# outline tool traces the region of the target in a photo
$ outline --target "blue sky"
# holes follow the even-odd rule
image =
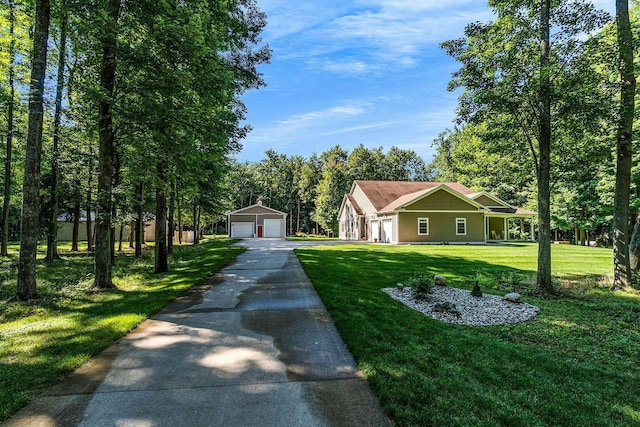
[[[337,144],[349,150],[361,144],[371,148],[382,146],[386,150],[393,146],[413,150],[429,163],[433,155],[432,141],[437,135],[453,125],[458,93],[447,92],[447,84],[458,65],[439,48],[440,42],[461,36],[466,24],[476,21],[490,21],[493,15],[483,0],[258,0],[259,7],[267,13],[268,23],[262,38],[274,50],[271,63],[260,67],[268,86],[243,97],[248,109],[247,123],[254,129],[243,142],[243,151],[235,157],[240,161],[260,161],[268,148],[289,155],[309,156],[314,152],[319,154]],[[614,1],[598,2],[611,11]]]

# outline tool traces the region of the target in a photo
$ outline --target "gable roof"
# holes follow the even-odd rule
[[[463,185],[458,183],[426,182],[404,181],[363,181],[359,180],[354,183],[361,189],[377,211],[380,212],[402,197],[403,200],[411,195],[415,196],[404,203],[419,197],[440,186],[445,185],[451,189],[465,196],[474,192]]]
[[[273,213],[282,215],[287,216],[287,214],[283,212],[268,207],[258,203],[253,205],[249,206],[230,212],[227,213],[227,215],[242,214],[243,212],[244,211],[249,210],[255,208],[260,208],[264,210],[268,213]]]
[[[440,190],[445,191],[482,211],[487,209],[482,205],[469,198],[463,194],[449,186],[450,183],[437,183],[438,185],[432,188],[423,190],[405,195],[400,197],[379,211],[380,212],[390,212],[405,207],[406,205],[414,203]]]
[[[363,211],[362,210],[357,202],[355,198],[351,193],[348,193],[344,195],[341,205],[338,212],[338,218],[342,217],[343,210],[344,210],[347,203],[348,200],[349,202],[353,208],[356,214],[356,215],[360,216],[364,215]]]
[[[356,200],[351,193],[346,195],[352,205],[357,215],[363,215],[363,212]]]
[[[474,193],[467,195],[469,197],[474,200],[478,199],[479,197],[484,196],[496,202],[498,204],[493,207],[496,207],[501,206],[514,208],[514,206],[513,206],[499,198],[485,191],[481,191],[481,192]]]

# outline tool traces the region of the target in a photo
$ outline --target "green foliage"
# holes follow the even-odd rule
[[[17,246],[11,247],[10,260],[0,264],[0,358],[2,365],[0,372],[0,420],[4,420],[36,395],[59,381],[62,376],[76,368],[133,328],[147,317],[154,314],[181,294],[229,262],[244,249],[229,245],[234,241],[216,240],[197,246],[183,246],[176,249],[172,256],[172,271],[161,276],[153,275],[153,251],[147,251],[142,259],[136,259],[129,254],[120,257],[114,271],[114,279],[117,289],[98,293],[91,287],[93,280],[92,258],[85,253],[69,253],[69,244],[62,244],[60,248],[62,259],[49,263],[38,262],[39,291],[42,299],[28,303],[7,302],[14,292]],[[39,260],[44,256],[44,248],[40,248]]]
[[[535,274],[537,244],[522,244],[496,247],[436,246],[379,246],[347,245],[298,249],[297,254],[347,345],[393,423],[398,426],[435,425],[552,425],[575,426],[592,425],[611,426],[640,424],[640,394],[632,392],[640,382],[640,368],[637,363],[637,349],[640,344],[640,294],[636,292],[611,292],[600,277],[611,270],[611,250],[564,245],[553,245],[553,272],[565,296],[544,299],[528,297],[524,299],[542,309],[533,321],[513,325],[490,327],[469,327],[446,324],[432,319],[390,298],[380,290],[411,274],[443,274],[454,286],[469,289],[474,285],[467,279],[480,271],[495,278],[510,273],[526,276]]]
[[[416,300],[423,300],[428,298],[428,294],[432,292],[434,284],[432,276],[422,274],[412,276],[406,282],[406,286],[411,287],[413,295]]]
[[[472,290],[471,291],[471,295],[478,298],[481,298],[483,295],[482,291],[477,281],[474,285]]]

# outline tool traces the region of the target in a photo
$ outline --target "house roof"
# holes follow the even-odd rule
[[[391,212],[404,207],[405,205],[413,203],[426,196],[439,190],[443,190],[459,198],[469,204],[479,209],[486,210],[486,208],[482,205],[469,198],[463,194],[449,187],[449,183],[438,183],[440,184],[432,188],[423,190],[413,193],[408,194],[397,199],[393,202],[385,207],[379,212]]]
[[[502,212],[496,207],[489,208],[489,213],[495,214],[537,215],[537,212],[514,207],[485,191],[476,192],[459,183],[451,182],[425,182],[403,181],[379,181],[357,180],[353,185],[351,192],[346,196],[360,216],[362,211],[351,193],[356,185],[362,190],[377,212],[392,212],[441,188],[480,208],[486,208],[474,200],[484,195],[507,206],[512,212]]]
[[[389,211],[391,206],[401,198],[404,203],[409,202],[444,184],[451,189],[466,196],[474,192],[462,184],[456,183],[430,182],[398,181],[356,181],[355,183],[359,186],[377,211]],[[403,203],[400,203],[396,206],[401,206]]]
[[[347,197],[354,209],[357,215],[363,215],[363,212],[359,205],[355,199],[352,194],[346,194]]]

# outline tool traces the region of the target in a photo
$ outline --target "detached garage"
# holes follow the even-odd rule
[[[228,233],[231,238],[250,238],[254,237],[275,238],[284,238],[286,234],[286,220],[287,214],[265,206],[264,207],[260,200],[257,204],[234,211],[227,214],[228,219],[227,223],[229,228]]]

